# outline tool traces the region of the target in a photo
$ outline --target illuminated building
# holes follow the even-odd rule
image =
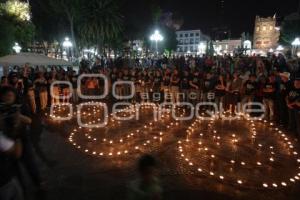
[[[272,48],[276,48],[278,40],[279,40],[280,33],[280,29],[276,26],[276,17],[274,14],[274,17],[260,18],[262,17],[256,16],[255,25],[254,36],[254,40],[253,43],[255,49],[268,50]]]
[[[205,35],[200,31],[202,30],[184,30],[180,31],[176,31],[177,39],[178,43],[177,50],[177,54],[187,54],[196,55],[199,51],[199,46],[201,43],[206,44],[207,41],[209,41],[209,37]]]

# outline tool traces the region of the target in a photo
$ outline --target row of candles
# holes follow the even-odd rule
[[[179,157],[191,168],[196,172],[202,175],[213,178],[224,183],[226,182],[233,184],[235,183],[240,186],[249,187],[277,188],[281,186],[286,187],[300,179],[300,160],[298,157],[298,153],[295,149],[295,147],[291,139],[272,123],[269,123],[260,119],[263,127],[268,127],[270,130],[275,131],[275,135],[278,138],[277,143],[282,145],[288,153],[284,156],[289,156],[293,163],[295,163],[294,176],[286,177],[279,181],[259,182],[260,180],[254,183],[250,179],[250,177],[239,178],[235,178],[243,175],[237,174],[224,174],[218,171],[223,171],[225,170],[213,170],[213,168],[208,167],[204,167],[200,164],[203,158],[198,158],[201,161],[197,163],[193,162],[198,160],[192,156],[196,156],[193,152],[194,143],[196,138],[190,139],[190,137],[199,133],[201,123],[204,124],[203,117],[199,117],[186,129],[187,135],[185,141],[178,141],[178,147]],[[232,155],[233,158],[227,161],[229,166],[234,167],[245,167],[245,166],[254,171],[256,166],[262,168],[267,166],[259,160],[252,162],[243,160],[237,161],[234,155],[238,151],[237,146],[239,142],[238,134],[231,134],[229,141],[224,139],[219,135],[217,135],[217,130],[212,130],[213,126],[213,123],[217,121],[219,115],[215,115],[208,123],[209,128],[208,132],[212,137],[212,141],[208,141],[202,138],[207,135],[200,133],[198,136],[198,151],[203,151],[204,153],[203,157],[206,155],[212,160],[221,162],[222,158],[218,158],[215,154],[209,153],[210,150],[207,146],[214,143],[218,147],[223,146],[227,141],[227,145],[232,146],[234,154]],[[253,142],[259,135],[256,126],[260,123],[250,119],[249,115],[243,115],[243,116],[250,126],[250,137],[255,148],[261,149],[264,145]],[[274,146],[268,146],[271,155],[268,158],[269,162],[274,162],[276,155]],[[222,151],[219,149],[215,148],[213,150]],[[293,170],[291,165],[289,170]],[[264,175],[262,174],[262,180]],[[227,154],[231,152],[226,152]]]
[[[296,167],[294,176],[286,177],[281,180],[265,182],[262,179],[256,182],[250,181],[250,177],[236,178],[232,178],[233,176],[238,177],[239,173],[232,175],[228,174],[224,174],[216,170],[211,169],[208,167],[201,167],[201,165],[193,162],[193,152],[186,152],[188,148],[191,148],[194,140],[189,137],[199,132],[200,124],[204,122],[202,117],[197,118],[187,129],[187,137],[185,141],[178,140],[178,147],[179,157],[186,163],[188,167],[192,167],[195,171],[210,178],[214,178],[224,183],[228,182],[232,184],[236,184],[240,186],[271,188],[286,187],[300,179],[300,159],[293,143],[291,139],[272,123],[267,122],[260,119],[260,122],[254,121],[247,115],[241,115],[238,120],[246,120],[249,126],[249,135],[252,145],[259,149],[264,148],[268,148],[270,154],[266,155],[270,163],[277,161],[276,154],[276,148],[273,146],[265,146],[260,143],[257,144],[259,135],[257,129],[257,125],[261,124],[263,127],[267,127],[273,131],[277,137],[277,143],[282,145],[289,154],[284,156],[291,156]],[[69,142],[78,149],[89,155],[110,158],[120,157],[122,155],[131,154],[134,152],[139,153],[144,151],[146,147],[149,147],[148,151],[151,151],[151,146],[161,145],[163,138],[167,133],[163,131],[159,131],[157,135],[151,134],[147,135],[147,139],[143,141],[138,140],[139,136],[146,133],[155,126],[163,129],[161,123],[166,123],[165,127],[168,131],[175,126],[179,126],[180,123],[171,119],[171,111],[169,109],[162,117],[162,121],[153,120],[145,124],[140,128],[129,132],[123,136],[116,139],[111,139],[110,137],[104,138],[93,136],[94,132],[101,132],[99,127],[91,128],[87,128],[79,126],[70,133]],[[149,103],[144,103],[138,108],[133,105],[106,116],[108,121],[107,128],[112,128],[116,123],[121,126],[122,121],[116,120],[114,116],[119,114],[123,117],[129,114],[133,114],[140,111],[145,112],[153,111],[162,112],[160,107]],[[208,126],[212,135],[212,140],[215,145],[220,147],[225,143],[232,146],[232,152],[238,152],[238,147],[241,142],[238,134],[234,133],[230,135],[229,140],[226,140],[213,129],[213,125],[219,118],[219,112],[209,121]],[[93,102],[88,102],[83,105],[88,107],[87,111],[78,111],[73,113],[74,116],[78,114],[84,117],[88,121],[85,125],[91,125],[101,120],[94,117],[101,113],[102,109],[97,107]],[[83,134],[86,138],[92,142],[100,141],[102,145],[110,145],[113,150],[96,151],[86,145],[79,144],[82,141],[76,141],[76,134]],[[246,167],[254,169],[256,167],[262,168],[267,166],[266,163],[259,160],[254,161],[238,160],[234,158],[226,161],[232,166],[237,167]],[[210,153],[209,145],[205,143],[206,141],[201,139],[206,135],[199,133],[198,150],[202,151],[213,160],[218,160],[218,156],[214,154]],[[61,119],[60,114],[67,112],[69,110],[66,105],[59,105],[56,110],[50,117],[53,119]],[[185,115],[185,109],[180,109],[181,117]],[[129,145],[134,141],[140,142],[140,145]],[[188,156],[190,154],[192,158]]]
[[[105,128],[109,129],[113,127],[115,122],[121,123],[113,117],[117,114],[121,115],[124,117],[129,114],[134,114],[137,112],[142,111],[143,113],[148,112],[159,112],[163,113],[160,120],[150,120],[150,122],[142,124],[141,127],[129,132],[123,136],[118,136],[117,139],[112,139],[108,137],[101,138],[101,134],[99,129],[95,128],[84,128],[80,126],[78,128],[74,128],[69,137],[69,142],[78,149],[87,154],[100,157],[112,158],[119,157],[122,155],[131,154],[134,152],[141,153],[139,152],[151,151],[153,147],[161,145],[163,141],[163,139],[166,135],[166,131],[170,130],[170,128],[175,126],[179,126],[179,122],[172,120],[171,115],[171,110],[167,108],[162,108],[154,104],[150,103],[145,103],[138,106],[130,106],[127,108],[117,111],[119,113],[110,113],[110,124]],[[101,146],[109,145],[111,148],[106,146],[109,150],[98,151],[94,150],[86,145],[80,144],[80,141],[77,141],[75,136],[78,134],[84,134],[87,140],[91,142],[101,142]],[[89,118],[94,118],[100,110],[97,110],[95,106],[90,109],[88,113]],[[154,131],[154,133],[149,134],[149,131],[154,129],[154,126],[160,130],[166,129],[163,131]],[[136,141],[140,143],[139,145],[130,145]],[[93,136],[92,133],[97,133],[100,137]],[[145,140],[139,140],[142,135],[144,136]],[[184,109],[180,116],[182,117],[185,113]],[[97,144],[96,143],[92,146],[96,147]],[[122,122],[128,123],[128,121],[124,121]],[[90,123],[95,120],[91,120]]]

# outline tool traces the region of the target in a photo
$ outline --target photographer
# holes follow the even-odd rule
[[[289,130],[295,132],[297,137],[299,138],[300,136],[300,119],[299,121],[300,115],[300,76],[297,76],[295,80],[294,81],[294,86],[290,91],[287,97],[287,104],[289,111]]]
[[[10,199],[18,200],[23,200],[23,193],[21,187],[17,178],[18,174],[18,162],[22,154],[22,146],[21,141],[17,134],[17,128],[21,122],[30,123],[30,119],[20,114],[17,106],[14,106],[14,102],[16,101],[16,94],[14,89],[10,87],[2,87],[0,93],[0,102],[1,100],[0,109],[0,167],[0,200],[12,200]]]
[[[21,105],[16,105],[16,93],[14,88],[10,87],[4,87],[0,89],[0,103],[1,129],[3,134],[2,141],[9,144],[22,143],[22,154],[18,155],[18,159],[14,159],[14,162],[13,162],[5,156],[1,158],[6,165],[6,160],[9,165],[13,167],[14,175],[16,172],[24,190],[26,183],[25,185],[24,177],[19,168],[18,169],[19,164],[24,164],[25,168],[34,182],[36,186],[40,189],[41,184],[41,180],[39,171],[37,165],[35,161],[34,156],[32,149],[31,139],[27,133],[26,128],[27,125],[31,124],[32,120],[28,117],[22,114],[21,113]],[[26,190],[23,191],[26,192]]]
[[[16,177],[17,177],[18,171],[17,166],[17,161],[21,155],[22,153],[22,146],[19,140],[13,140],[4,135],[3,132],[0,132],[0,178],[1,176],[0,183],[0,199],[3,200],[12,200],[10,199],[18,200],[22,200],[23,198],[23,193],[20,185],[19,182]]]

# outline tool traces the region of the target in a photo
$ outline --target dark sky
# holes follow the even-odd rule
[[[299,4],[299,0],[224,0],[224,16],[221,12],[220,5],[221,0],[161,0],[160,3],[163,11],[179,12],[177,13],[184,18],[184,25],[181,29],[194,29],[199,28],[208,33],[211,28],[220,24],[227,25],[231,30],[233,36],[237,37],[244,31],[252,33],[254,28],[255,15],[266,16],[272,16],[276,13],[280,20],[284,16],[296,11]]]
[[[163,12],[172,12],[184,19],[184,26],[180,29],[200,29],[205,33],[213,37],[212,28],[223,26],[226,25],[231,32],[231,38],[239,38],[242,32],[249,32],[251,36],[253,34],[255,17],[256,15],[265,16],[272,16],[276,13],[280,22],[283,18],[283,17],[298,10],[300,0],[120,0],[122,3],[125,27],[129,36],[134,38],[139,37],[135,34],[140,33],[142,38],[145,34],[142,30],[150,30],[153,25],[152,11],[151,6],[159,5],[163,10]],[[30,0],[32,6],[33,20],[38,28],[46,35],[54,35],[63,31],[56,31],[66,28],[68,23],[64,21],[64,17],[51,15],[51,10],[47,14],[48,8],[44,6],[41,6],[45,0]],[[223,1],[224,8],[222,10],[220,1]],[[56,23],[63,21],[63,23]]]

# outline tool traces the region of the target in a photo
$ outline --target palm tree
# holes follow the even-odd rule
[[[81,20],[79,28],[79,32],[82,40],[86,42],[87,44],[96,43],[100,52],[102,52],[106,45],[110,45],[110,41],[117,39],[120,35],[120,34],[123,29],[123,21],[122,16],[120,13],[120,8],[118,2],[114,0],[90,0],[82,9],[83,14]]]

